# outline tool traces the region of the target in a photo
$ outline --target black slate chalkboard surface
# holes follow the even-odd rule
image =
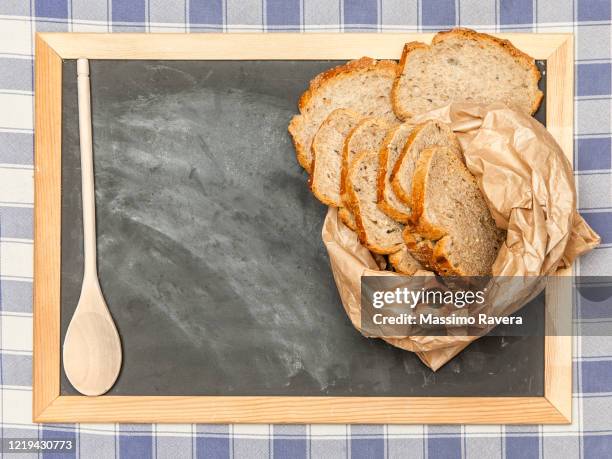
[[[311,77],[337,63],[325,61],[91,61],[91,74],[98,236],[99,275],[103,291],[122,338],[124,358],[122,371],[110,395],[263,395],[416,396],[543,396],[544,337],[486,337],[478,340],[436,373],[424,366],[415,355],[392,347],[381,341],[362,337],[351,325],[342,308],[319,233],[326,210],[308,191],[306,175],[297,164],[286,126]],[[62,179],[62,225],[61,300],[62,340],[78,299],[82,275],[82,249],[80,175],[75,61],[63,62]],[[62,371],[61,394],[76,394]],[[537,116],[544,119],[544,107]]]

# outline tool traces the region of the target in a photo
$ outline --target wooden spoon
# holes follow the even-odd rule
[[[117,379],[120,370],[122,359],[121,341],[100,288],[97,271],[95,205],[90,93],[89,64],[87,59],[77,59],[79,124],[81,160],[84,254],[84,273],[79,301],[65,336],[63,351],[63,362],[66,375],[76,390],[83,394],[93,396],[103,394],[109,390]]]

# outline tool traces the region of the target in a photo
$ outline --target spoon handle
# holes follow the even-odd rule
[[[82,188],[83,226],[84,248],[84,279],[97,278],[96,245],[96,229],[95,206],[94,175],[92,137],[90,84],[89,71],[89,63],[87,59],[81,58],[77,60],[78,99],[79,121],[80,150],[81,166]]]

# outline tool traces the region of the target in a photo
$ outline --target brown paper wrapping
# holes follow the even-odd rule
[[[462,147],[466,164],[478,182],[497,225],[507,230],[507,237],[492,268],[493,276],[532,276],[553,274],[559,268],[570,266],[574,259],[599,244],[600,239],[576,211],[576,193],[571,165],[551,134],[534,118],[514,111],[499,103],[484,105],[455,103],[413,118],[415,123],[435,118],[450,125],[457,136]],[[397,276],[392,272],[380,271],[370,252],[360,244],[355,233],[343,225],[338,218],[336,209],[330,208],[323,226],[322,237],[330,258],[333,275],[345,310],[355,328],[360,329],[361,276],[374,275]],[[392,345],[416,353],[423,362],[435,371],[455,356],[477,337],[471,336],[409,336],[398,338],[382,338]],[[525,303],[516,301],[501,305],[508,311],[517,309]],[[529,298],[533,292],[525,291],[516,297]],[[415,275],[432,275],[427,271],[419,271]]]

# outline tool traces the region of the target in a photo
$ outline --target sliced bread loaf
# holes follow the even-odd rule
[[[418,220],[414,233],[434,243],[430,263],[439,275],[480,276],[490,275],[492,266],[505,236],[505,232],[497,228],[475,179],[453,149],[446,147],[433,147],[422,150],[416,165],[413,181],[413,213]]]
[[[346,185],[351,204],[350,207],[354,214],[357,227],[357,233],[361,242],[371,251],[381,254],[389,254],[400,250],[402,246],[402,225],[389,217],[380,210],[376,203],[379,153],[378,149],[371,151],[363,151],[350,165],[346,179]]]
[[[310,173],[312,164],[311,146],[313,138],[320,125],[332,111],[338,108],[345,108],[353,110],[363,116],[379,116],[391,120],[395,119],[390,99],[391,88],[397,72],[397,62],[389,60],[378,60],[365,57],[334,68],[320,74],[311,81],[308,89],[301,97],[298,105],[300,114],[294,116],[289,125],[289,131],[293,140],[299,164]]]
[[[411,255],[406,246],[403,246],[400,250],[388,256],[389,262],[396,272],[403,274],[410,275],[423,268],[419,262]]]
[[[321,125],[313,139],[312,146],[313,161],[310,182],[312,192],[322,203],[335,207],[341,207],[340,190],[340,183],[342,163],[342,152],[345,139],[361,118],[356,112],[346,109],[337,109],[332,112]]]
[[[413,116],[447,104],[454,101],[466,101],[480,103],[503,102],[531,115],[539,107],[543,94],[538,88],[538,82],[541,76],[533,58],[517,49],[508,41],[468,29],[457,28],[449,31],[436,34],[430,46],[416,42],[406,43],[400,63],[400,70],[393,86],[392,97],[393,106],[397,116],[401,119],[407,119]]]
[[[348,172],[350,166],[359,153],[366,151],[374,152],[378,152],[386,135],[387,131],[390,127],[390,123],[381,118],[369,117],[361,120],[349,134],[346,138],[343,146],[340,184],[340,196],[342,205],[352,212],[351,201],[346,183],[346,179]],[[353,222],[347,213],[341,213],[340,217],[345,224],[350,227]]]
[[[412,209],[413,205],[411,196],[412,192],[412,184],[415,167],[421,153],[424,149],[435,145],[447,146],[453,149],[460,156],[460,147],[457,138],[448,125],[436,120],[431,120],[422,123],[414,127],[409,136],[399,157],[394,166],[390,176],[390,182],[395,195],[408,207]],[[411,214],[409,218],[413,218]]]
[[[394,166],[399,158],[414,126],[409,123],[403,123],[390,130],[383,141],[380,151],[379,166],[379,174],[377,188],[377,199],[380,209],[393,219],[405,223],[409,221],[411,211],[409,206],[398,198],[392,188],[390,180],[390,176]]]

